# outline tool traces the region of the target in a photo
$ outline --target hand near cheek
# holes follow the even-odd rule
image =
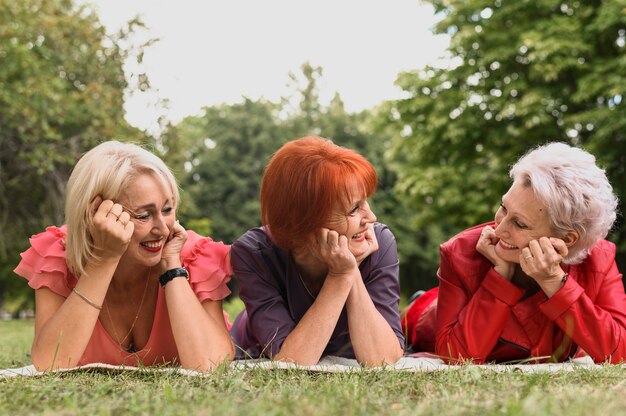
[[[565,274],[561,266],[563,259],[568,253],[568,249],[564,241],[560,239],[552,237],[542,237],[538,240],[531,240],[528,247],[524,248],[520,257],[520,265],[525,273],[536,281],[547,295],[550,296],[556,292],[561,286],[563,277]]]
[[[185,243],[188,237],[188,233],[180,223],[176,221],[172,230],[172,231],[165,244],[162,252],[161,265],[163,271],[169,270],[175,268],[181,267],[180,254]]]
[[[379,245],[375,234],[374,227],[374,223],[369,224],[366,232],[365,233],[365,239],[368,244],[367,250],[363,253],[359,254],[356,258],[357,264],[359,265],[371,254],[375,252],[379,249]]]
[[[490,261],[494,266],[495,271],[508,280],[512,279],[515,268],[515,264],[505,261],[496,254],[495,249],[500,239],[495,234],[494,229],[490,226],[485,226],[482,231],[476,246],[476,250]]]
[[[314,254],[328,265],[329,274],[338,275],[343,275],[357,267],[357,262],[353,254],[350,252],[347,237],[343,235],[339,235],[336,231],[330,230],[326,228],[321,228],[316,235],[316,244],[314,250]]]
[[[91,207],[92,216],[89,225],[89,231],[94,245],[94,249],[97,255],[101,257],[121,257],[125,252],[131,240],[134,230],[134,224],[130,219],[130,215],[124,211],[122,206],[110,200],[103,200],[100,196],[96,196],[92,202]]]

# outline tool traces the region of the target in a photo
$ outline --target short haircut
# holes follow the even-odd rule
[[[574,230],[579,233],[579,240],[569,250],[568,256],[564,259],[564,263],[573,264],[582,262],[596,242],[606,237],[615,221],[618,201],[603,169],[599,168],[593,155],[579,148],[562,143],[556,142],[542,145],[526,153],[510,170],[510,175],[515,182],[522,181],[525,186],[530,186],[539,200],[547,207],[550,224],[553,230],[559,235]]]
[[[140,175],[147,173],[153,174],[171,189],[174,198],[173,205],[177,206],[179,199],[179,193],[176,181],[170,170],[160,158],[139,146],[129,143],[122,143],[118,141],[107,141],[98,145],[84,154],[74,167],[68,182],[65,209],[65,217],[67,225],[67,239],[66,244],[67,262],[69,270],[78,278],[85,273],[85,268],[88,263],[97,259],[94,253],[93,240],[89,230],[93,215],[91,206],[92,202],[97,196],[117,202],[129,184]]]
[[[310,136],[294,140],[281,147],[274,155],[267,166],[263,177],[260,195],[262,224],[269,227],[272,239],[280,247],[291,250],[305,245],[308,238],[327,223],[331,216],[334,205],[338,202],[347,206],[351,192],[355,186],[360,189],[364,197],[372,195],[377,186],[377,175],[371,163],[355,151],[339,146],[324,138]]]

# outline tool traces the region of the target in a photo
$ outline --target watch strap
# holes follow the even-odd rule
[[[176,268],[168,270],[163,274],[159,278],[160,286],[164,287],[168,282],[177,277],[185,277],[188,281],[189,277],[188,271],[185,268],[181,267],[180,268]]]

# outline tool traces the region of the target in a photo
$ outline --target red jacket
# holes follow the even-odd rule
[[[562,267],[570,273],[564,285],[550,298],[540,291],[522,300],[524,291],[505,279],[495,271],[490,262],[475,249],[481,230],[489,223],[473,227],[455,236],[440,247],[439,289],[436,332],[436,353],[446,360],[471,359],[476,363],[515,360],[532,357],[542,360],[562,361],[574,355],[579,347],[590,355],[595,362],[626,362],[626,298],[622,279],[615,262],[615,245],[605,240],[596,243],[588,257],[580,264]]]

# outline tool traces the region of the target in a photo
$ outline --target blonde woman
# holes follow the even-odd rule
[[[48,227],[46,231],[31,238],[31,248],[24,252],[15,272],[28,280],[35,293],[36,304],[35,335],[32,347],[32,363],[40,370],[67,368],[94,362],[130,365],[178,364],[187,369],[206,371],[233,357],[233,347],[222,311],[221,300],[230,293],[226,285],[231,273],[228,258],[229,247],[184,229],[175,218],[180,196],[175,179],[163,161],[148,151],[136,145],[110,141],[98,145],[83,156],[74,168],[68,183],[65,213],[67,224],[60,227]]]

